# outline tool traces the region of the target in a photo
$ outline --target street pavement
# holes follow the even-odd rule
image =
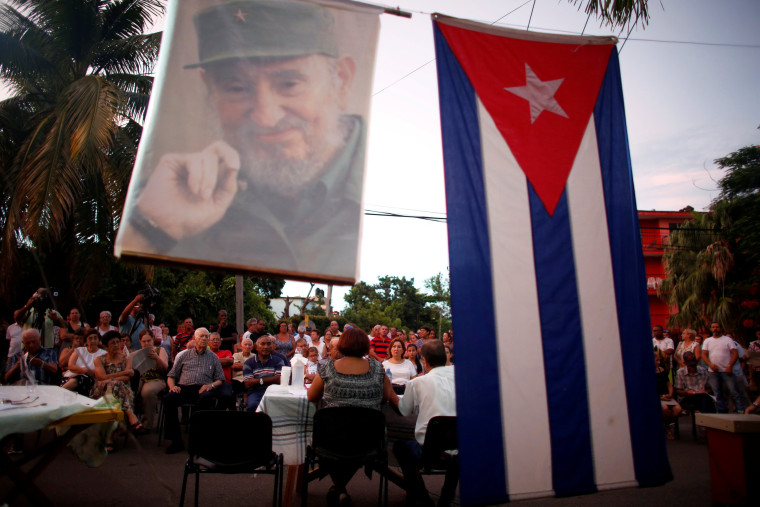
[[[165,455],[166,442],[157,447],[157,435],[151,434],[127,440],[117,438],[117,451],[108,457],[100,468],[87,468],[67,449],[35,480],[54,504],[62,506],[88,507],[123,506],[138,507],[178,505],[186,453]],[[663,486],[654,488],[628,488],[566,498],[547,498],[514,502],[519,505],[560,507],[569,506],[611,505],[616,507],[635,506],[711,506],[709,467],[707,446],[704,440],[693,441],[689,417],[681,417],[681,440],[666,442],[674,480]],[[253,507],[271,505],[273,482],[272,475],[232,475],[210,474],[201,476],[199,505],[232,507],[239,506]],[[347,488],[355,506],[376,505],[379,480],[375,473],[370,480],[360,470]],[[312,506],[326,506],[326,493],[332,483],[328,478],[310,483],[307,505]],[[404,505],[404,491],[391,483],[389,489],[389,506]],[[425,480],[435,500],[444,478],[426,475]],[[4,497],[12,485],[6,476],[0,479],[0,497]],[[194,499],[192,477],[188,482],[186,505],[191,505]],[[36,434],[26,435],[25,448],[34,447]],[[9,505],[14,506],[32,505],[21,496]],[[51,439],[52,435],[45,432],[41,440]],[[293,505],[300,505],[300,496],[296,496]],[[459,505],[458,493],[455,505]]]

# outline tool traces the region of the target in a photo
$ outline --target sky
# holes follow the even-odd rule
[[[677,210],[689,205],[702,211],[717,194],[716,181],[722,176],[713,161],[747,145],[760,143],[760,101],[756,95],[760,76],[760,1],[738,0],[719,2],[712,0],[650,0],[650,21],[646,27],[636,26],[628,41],[618,43],[637,204],[639,210]],[[434,12],[514,28],[534,30],[544,32],[580,34],[583,29],[587,35],[621,35],[620,29],[613,30],[590,18],[567,0],[523,0],[407,0],[397,6],[412,13],[412,19],[382,14],[371,104],[364,203],[367,210],[416,215],[445,216],[445,196],[435,60],[430,13]],[[371,284],[384,275],[413,278],[417,287],[424,290],[424,280],[448,270],[447,224],[418,219],[365,216],[361,244],[360,279]],[[305,296],[309,284],[287,281],[283,296]],[[332,307],[342,310],[347,287],[334,287]],[[156,30],[164,28],[161,20],[156,20]]]
[[[638,210],[678,210],[688,205],[703,211],[717,195],[716,182],[722,176],[713,161],[747,145],[760,143],[760,102],[756,93],[760,77],[760,2],[749,0],[722,2],[700,0],[650,1],[650,23],[632,30],[629,41],[618,45]],[[566,0],[537,0],[531,17],[532,2],[523,0],[478,1],[410,0],[398,6],[413,13],[412,20],[384,14],[381,19],[369,130],[365,209],[415,215],[444,216],[446,211],[434,47],[430,12],[435,12],[514,28],[525,29],[530,18],[530,30],[580,34],[588,16]],[[371,284],[384,275],[413,278],[417,287],[424,290],[424,280],[449,269],[446,224],[417,219],[365,216],[361,253],[360,279]],[[591,19],[585,29],[587,35],[620,35],[620,29],[612,30]],[[287,282],[283,295],[306,295],[308,284]],[[344,308],[343,295],[349,288],[334,287],[333,308]]]

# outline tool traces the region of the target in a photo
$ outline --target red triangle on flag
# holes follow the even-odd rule
[[[563,192],[585,130],[594,108],[613,44],[583,44],[577,40],[570,43],[549,42],[474,31],[442,23],[437,24],[470,81],[477,95],[491,116],[509,148],[550,215],[552,215]],[[512,30],[493,28],[493,32]]]

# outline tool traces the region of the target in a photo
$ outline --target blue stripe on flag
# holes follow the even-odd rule
[[[468,343],[457,352],[456,396],[460,446],[460,488],[463,504],[501,502],[507,500],[506,478],[498,376],[499,368],[495,342],[496,336],[490,251],[485,190],[483,179],[479,124],[474,90],[439,29],[434,22],[442,132],[445,163],[452,307],[457,309],[457,317],[454,321],[454,332]]]
[[[579,301],[566,190],[562,195],[553,215],[549,216],[544,205],[529,184],[533,244],[543,347],[552,454],[552,480],[556,495],[569,495],[596,491],[594,478],[584,352]]]
[[[673,479],[668,463],[661,420],[661,408],[656,391],[648,300],[644,284],[646,280],[630,160],[620,73],[617,51],[613,49],[594,111],[607,212],[607,217],[616,295],[626,392],[629,409],[630,430],[636,478],[641,486],[659,485]]]

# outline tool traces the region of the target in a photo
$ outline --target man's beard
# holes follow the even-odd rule
[[[250,185],[262,192],[288,198],[293,198],[299,195],[303,190],[323,176],[329,168],[329,164],[346,143],[350,133],[350,122],[337,116],[333,127],[327,132],[314,132],[305,121],[291,116],[284,119],[273,128],[263,128],[254,124],[235,130],[235,140],[229,139],[230,136],[223,136],[238,152],[241,158],[241,177],[247,179]],[[289,157],[281,145],[261,145],[252,140],[268,133],[281,131],[289,128],[296,128],[302,132],[306,141],[307,152],[302,158]]]

